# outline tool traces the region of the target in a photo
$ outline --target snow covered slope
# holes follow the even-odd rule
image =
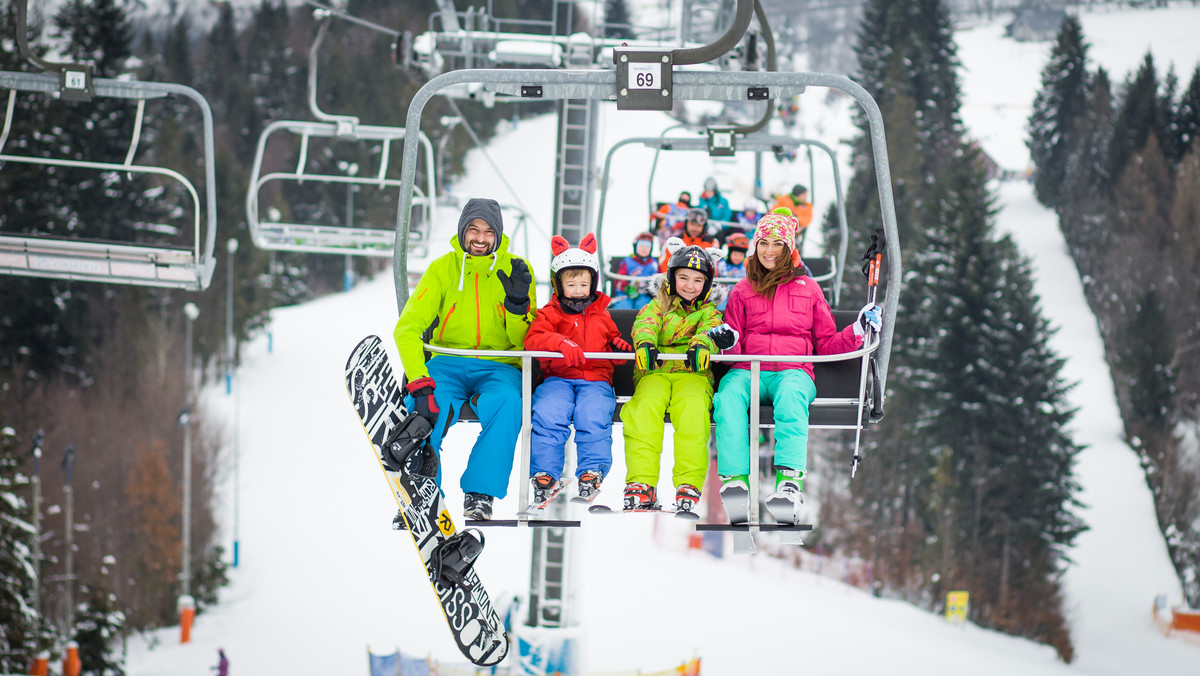
[[[706,674],[792,673],[907,674],[1183,674],[1200,664],[1200,649],[1158,636],[1149,620],[1154,593],[1180,594],[1155,525],[1150,497],[1132,451],[1124,445],[1096,330],[1052,216],[1033,201],[1027,185],[1001,185],[999,223],[1035,261],[1044,309],[1061,329],[1054,346],[1069,359],[1066,376],[1081,383],[1074,392],[1076,439],[1088,445],[1078,468],[1090,531],[1080,538],[1066,582],[1078,663],[1062,666],[1050,648],[970,626],[955,628],[905,603],[875,599],[860,590],[758,557],[720,561],[684,548],[685,526],[669,519],[622,517],[589,520],[580,531],[579,605],[586,667],[594,671],[662,669],[698,653]],[[237,674],[363,674],[367,647],[460,661],[408,538],[388,529],[394,507],[342,388],[342,367],[349,349],[367,332],[389,337],[397,312],[389,276],[351,291],[273,313],[273,352],[263,337],[247,347],[236,398],[217,387],[203,393],[210,409],[234,421],[234,403],[240,403],[241,563],[219,607],[198,619],[191,645],[180,647],[172,629],[130,642],[130,676],[209,674],[218,646],[225,649]],[[960,32],[967,127],[1006,168],[1023,169],[1023,126],[1048,46],[1012,44],[995,24]],[[1085,31],[1101,61],[1110,43],[1130,58],[1105,62],[1119,80],[1151,42],[1185,74],[1200,57],[1200,47],[1174,35],[1200,24],[1200,10],[1179,6],[1165,11],[1084,16]],[[523,122],[495,139],[489,150],[543,230],[549,230],[554,121],[546,118]],[[630,152],[614,173],[605,221],[609,251],[622,251],[645,219],[646,177],[653,155]],[[479,571],[497,601],[526,589],[529,575],[529,532],[491,530]],[[697,188],[709,173],[739,192],[749,192],[746,165],[664,155],[657,168],[656,195]],[[671,122],[652,113],[606,114],[606,141],[658,133]],[[804,99],[806,132],[831,143],[852,133],[843,113]],[[462,504],[456,481],[476,429],[462,424],[448,436],[445,453],[448,501]],[[513,200],[477,153],[458,192]],[[808,181],[807,167],[796,165],[768,175],[768,187]],[[549,253],[535,227],[530,234],[535,271],[545,271]],[[613,450],[618,462],[602,500],[613,501],[623,469],[619,433]],[[831,196],[827,180],[818,175],[818,198]],[[515,510],[515,496],[498,503],[499,514]]]

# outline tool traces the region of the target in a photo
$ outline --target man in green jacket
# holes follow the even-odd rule
[[[433,428],[429,443],[439,454],[445,433],[457,420],[462,405],[469,401],[482,427],[459,484],[464,492],[464,516],[469,519],[490,520],[493,498],[506,495],[522,418],[520,358],[495,356],[477,357],[437,354],[425,362],[421,335],[432,326],[431,346],[501,351],[522,349],[525,335],[537,311],[534,281],[528,262],[508,252],[509,238],[504,235],[501,210],[496,200],[475,198],[467,202],[459,218],[457,236],[451,240],[452,251],[432,261],[400,315],[394,333],[404,372],[408,379],[406,405],[427,419]]]

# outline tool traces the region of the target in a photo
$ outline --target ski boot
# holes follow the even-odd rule
[[[586,470],[578,478],[579,499],[580,498],[589,503],[593,501],[600,491],[600,485],[603,479],[603,473],[593,470]]]
[[[487,521],[491,519],[492,515],[492,508],[493,496],[483,494],[474,492],[466,492],[464,495],[464,518],[468,520]]]
[[[429,567],[431,581],[441,584],[446,587],[457,585],[470,589],[471,585],[468,574],[483,549],[484,539],[482,532],[477,529],[467,529],[449,537],[437,545],[431,553]]]
[[[631,482],[625,486],[623,505],[624,511],[652,511],[658,509],[655,487],[645,483]]]
[[[699,500],[701,494],[698,488],[689,484],[682,484],[677,487],[675,504],[676,516],[679,518],[698,520],[699,517],[694,510]]]
[[[805,472],[783,467],[777,469],[776,491],[766,498],[765,506],[774,519],[781,524],[789,525],[799,523],[799,512],[804,503],[804,495],[802,489],[802,483]]]
[[[750,509],[748,479],[746,475],[722,477],[723,484],[719,495],[732,525],[749,523]]]
[[[551,475],[545,472],[538,472],[532,476],[531,481],[533,489],[533,493],[530,508],[539,508],[547,502],[556,494],[559,482],[554,479]]]

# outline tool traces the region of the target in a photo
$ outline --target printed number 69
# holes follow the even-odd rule
[[[649,87],[653,87],[654,83],[654,75],[651,73],[637,73],[635,81],[638,87],[648,88]]]

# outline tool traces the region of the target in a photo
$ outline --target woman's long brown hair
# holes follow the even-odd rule
[[[778,261],[774,268],[768,269],[760,264],[756,255],[751,255],[746,260],[745,264],[747,276],[756,294],[772,300],[778,286],[791,280],[796,276],[796,271],[791,264],[791,258],[784,258]]]

